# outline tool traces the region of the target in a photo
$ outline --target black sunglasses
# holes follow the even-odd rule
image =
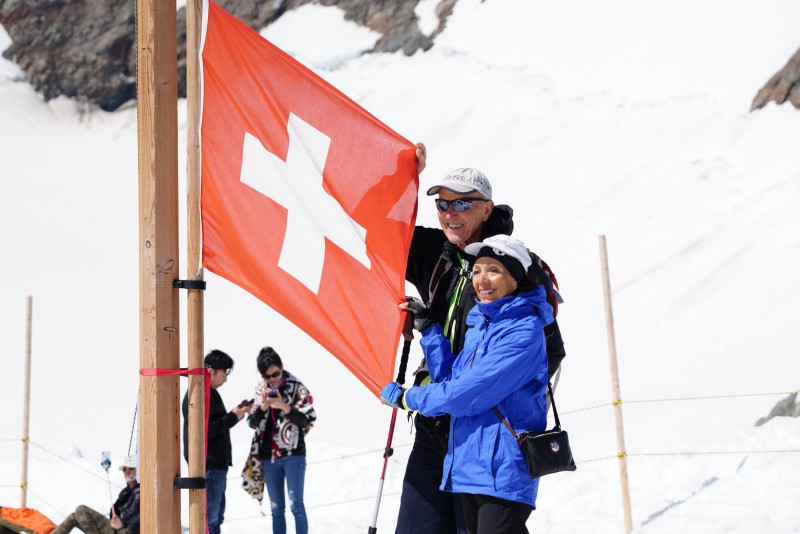
[[[463,212],[469,210],[474,202],[484,202],[488,199],[476,198],[462,198],[460,199],[451,200],[439,199],[435,199],[437,209],[441,212],[446,212],[451,205],[456,212]]]
[[[262,378],[267,379],[271,379],[279,377],[282,373],[283,372],[281,369],[270,374],[261,374]]]

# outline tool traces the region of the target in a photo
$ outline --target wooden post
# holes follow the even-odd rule
[[[23,408],[22,458],[21,493],[21,507],[26,507],[27,503],[27,485],[28,463],[29,439],[30,390],[31,366],[32,315],[32,296],[28,296],[26,306],[26,332],[25,355],[25,372],[24,385]]]
[[[178,290],[171,286],[179,274],[177,152],[177,57],[176,0],[137,0],[137,52],[139,204],[140,298],[140,368],[179,369],[179,309]],[[141,532],[151,534],[176,534],[180,532],[180,495],[174,484],[175,478],[180,476],[179,376],[141,376],[140,381],[141,403],[140,432]]]
[[[186,7],[187,41],[187,243],[187,279],[202,280],[201,254],[200,177],[201,162],[199,129],[201,104],[199,65],[199,48],[201,37],[203,8],[202,0],[187,0]],[[205,452],[204,375],[190,375],[188,389],[188,452],[190,477],[205,477]],[[188,368],[200,368],[204,366],[204,299],[202,290],[192,289],[188,291],[187,310],[187,331]],[[189,494],[189,520],[190,534],[206,534],[206,489],[190,489]]]
[[[632,532],[632,516],[627,466],[626,450],[625,446],[619,378],[618,371],[614,325],[611,298],[611,291],[606,242],[605,235],[599,235],[599,243],[602,275],[604,290],[608,345],[609,351],[612,386],[612,399],[613,399],[621,483],[623,509],[626,534]]]

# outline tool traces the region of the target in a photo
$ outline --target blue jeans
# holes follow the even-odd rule
[[[225,496],[227,469],[214,469],[206,471],[207,491],[206,490],[207,506],[207,514],[208,530],[209,534],[220,534],[220,526],[223,522],[226,503]]]
[[[303,500],[304,488],[304,480],[306,468],[306,458],[302,456],[288,456],[272,461],[268,460],[264,462],[263,466],[266,488],[269,495],[272,519],[273,534],[286,534],[284,480],[288,491],[291,511],[294,517],[296,534],[308,534],[308,523]]]

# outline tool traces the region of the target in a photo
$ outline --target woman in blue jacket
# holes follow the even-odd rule
[[[467,246],[466,252],[477,256],[472,271],[472,282],[479,301],[466,318],[468,327],[463,348],[457,356],[452,354],[449,342],[421,302],[414,301],[404,305],[414,316],[415,327],[424,334],[421,343],[433,383],[403,391],[395,382],[386,385],[380,396],[385,403],[430,415],[452,414],[448,451],[444,461],[441,490],[462,494],[466,527],[471,534],[526,533],[525,523],[535,506],[539,479],[530,479],[521,450],[515,438],[493,411],[495,406],[517,432],[543,430],[546,426],[546,393],[548,370],[543,328],[553,320],[552,307],[547,303],[544,286],[533,286],[527,275],[531,260],[528,250],[520,241],[505,235],[497,235]]]

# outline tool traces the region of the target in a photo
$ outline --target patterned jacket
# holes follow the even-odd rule
[[[306,456],[305,436],[311,429],[316,419],[316,413],[313,406],[313,398],[306,386],[290,373],[284,369],[283,379],[277,389],[285,402],[293,408],[287,415],[281,410],[270,409],[266,412],[261,410],[260,405],[252,411],[248,419],[250,427],[255,429],[250,452],[242,475],[243,479],[242,488],[261,502],[263,497],[264,485],[262,461],[272,461],[287,456]],[[265,380],[260,380],[256,387],[255,396],[257,403],[267,386]]]

